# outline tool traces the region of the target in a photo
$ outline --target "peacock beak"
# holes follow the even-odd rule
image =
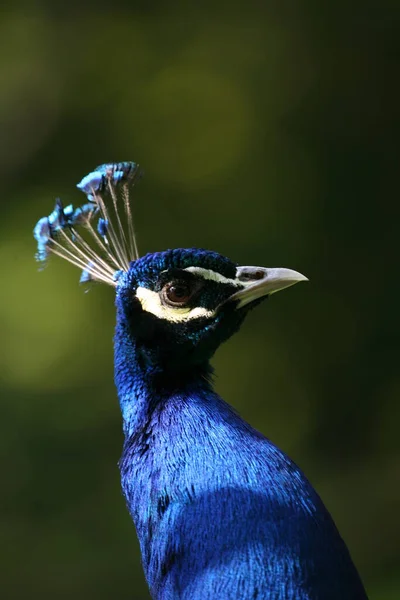
[[[282,290],[302,281],[308,281],[308,278],[300,273],[290,269],[284,268],[270,268],[247,266],[237,267],[236,278],[237,282],[244,287],[230,296],[229,301],[237,301],[236,308],[240,308],[256,300]]]

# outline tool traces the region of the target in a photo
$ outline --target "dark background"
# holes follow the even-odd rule
[[[25,5],[11,4],[0,11],[0,265],[1,269],[0,324],[1,563],[0,594],[3,599],[147,599],[135,533],[121,497],[117,465],[122,443],[120,415],[113,383],[112,342],[114,315],[112,290],[99,285],[86,294],[78,285],[79,271],[55,258],[43,273],[38,273],[31,230],[38,218],[52,211],[55,196],[77,204],[84,198],[74,185],[100,162],[138,160],[147,174],[134,193],[135,221],[141,253],[181,246],[201,246],[219,251],[242,264],[291,267],[306,274],[311,282],[278,295],[252,313],[241,332],[216,355],[217,388],[249,421],[289,453],[305,471],[331,510],[373,600],[394,600],[400,597],[398,562],[399,526],[399,335],[398,170],[399,118],[398,67],[400,8],[399,2],[285,1],[233,3],[123,2],[70,3],[66,6],[38,1]]]

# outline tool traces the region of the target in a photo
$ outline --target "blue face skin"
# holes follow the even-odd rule
[[[240,326],[250,306],[237,310],[235,302],[229,302],[229,297],[241,288],[230,284],[207,280],[183,270],[189,267],[198,267],[215,272],[228,279],[235,279],[237,265],[228,259],[217,253],[199,249],[176,249],[147,255],[131,263],[129,271],[119,275],[116,293],[117,321],[129,327],[129,334],[136,344],[136,348],[149,367],[163,371],[184,371],[207,362],[221,343],[232,335]],[[145,288],[162,296],[166,285],[183,283],[192,294],[185,305],[191,308],[200,307],[210,312],[213,316],[203,316],[180,322],[161,318],[144,309],[136,294],[137,288]]]

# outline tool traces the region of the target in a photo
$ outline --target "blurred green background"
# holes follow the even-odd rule
[[[1,274],[0,317],[1,562],[0,593],[3,599],[148,599],[135,533],[121,497],[117,465],[122,443],[120,414],[113,384],[112,341],[114,320],[113,291],[98,285],[85,295],[76,269],[54,258],[44,272],[38,273],[31,230],[38,218],[50,212],[57,194],[66,202],[80,203],[83,198],[74,185],[100,162],[138,160],[147,174],[134,193],[135,220],[141,253],[174,247],[199,246],[216,250],[243,264],[292,267],[308,275],[311,282],[276,296],[251,314],[240,333],[222,348],[215,359],[218,391],[248,420],[291,455],[302,466],[332,512],[373,600],[400,599],[399,548],[399,450],[398,185],[399,93],[397,88],[400,22],[399,2],[355,2],[302,0],[240,3],[113,2],[59,4],[37,0],[28,4],[4,4],[0,12],[0,162],[1,184],[0,257]]]

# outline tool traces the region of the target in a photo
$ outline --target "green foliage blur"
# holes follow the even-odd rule
[[[200,246],[222,252],[241,264],[290,267],[305,273],[311,281],[275,296],[250,315],[241,332],[221,349],[215,359],[217,389],[244,417],[290,454],[308,475],[332,513],[360,571],[372,600],[400,599],[399,550],[399,439],[398,198],[399,93],[397,88],[400,22],[400,4],[389,0],[378,3],[304,0],[234,3],[135,2],[57,3],[37,0],[28,4],[3,4],[0,13],[0,162],[1,184],[0,257],[1,276],[0,313],[1,564],[0,595],[5,599],[148,599],[135,532],[120,492],[117,463],[122,445],[121,422],[113,381],[112,346],[114,315],[112,290],[98,285],[85,295],[77,269],[54,258],[43,272],[38,272],[32,229],[38,218],[52,211],[55,196],[77,204],[83,199],[75,184],[99,163],[132,159],[141,163],[146,175],[134,193],[135,222],[141,253],[175,247]]]

